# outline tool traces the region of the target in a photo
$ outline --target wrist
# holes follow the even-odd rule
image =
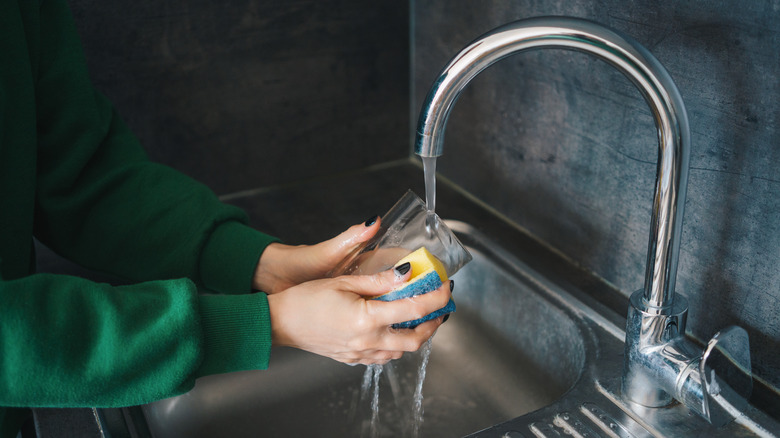
[[[285,253],[290,246],[275,242],[267,246],[261,255],[253,276],[253,289],[260,290],[270,294],[277,292],[282,289],[281,285],[283,280],[280,274],[283,270],[285,265],[284,261]]]
[[[272,295],[268,295],[267,298],[269,313],[271,337],[271,343],[275,346],[290,346],[292,345],[285,331],[283,314],[285,305],[285,298],[284,294],[276,294]]]

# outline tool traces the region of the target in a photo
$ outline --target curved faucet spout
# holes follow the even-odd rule
[[[557,17],[544,17],[518,21],[496,29],[480,37],[456,55],[440,74],[424,102],[418,124],[415,152],[424,157],[435,157],[442,154],[445,127],[452,107],[461,92],[471,80],[487,67],[508,56],[531,49],[556,48],[570,49],[595,55],[616,67],[638,87],[652,110],[659,136],[659,155],[643,296],[645,306],[658,312],[666,313],[672,310],[684,204],[686,193],[690,143],[687,115],[680,93],[666,70],[647,50],[633,40],[592,22],[580,19]]]

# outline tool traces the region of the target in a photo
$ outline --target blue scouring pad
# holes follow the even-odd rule
[[[429,314],[422,318],[416,320],[393,324],[391,328],[414,328],[421,324],[425,322],[456,311],[456,306],[453,300],[451,298],[446,306],[436,311]]]

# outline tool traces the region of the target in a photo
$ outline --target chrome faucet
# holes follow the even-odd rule
[[[623,400],[649,407],[663,407],[675,398],[717,426],[728,422],[745,402],[752,388],[747,332],[737,327],[731,327],[715,336],[703,352],[684,336],[688,302],[674,292],[689,168],[690,138],[687,114],[679,91],[668,73],[656,58],[637,42],[605,27],[586,20],[561,17],[542,17],[518,21],[498,28],[480,37],[457,54],[436,79],[423,104],[416,133],[415,153],[423,157],[436,157],[442,155],[444,134],[451,108],[466,85],[483,70],[505,57],[531,49],[548,48],[570,49],[595,55],[614,66],[637,86],[651,108],[659,137],[659,151],[644,288],[631,295],[627,321],[622,390]]]

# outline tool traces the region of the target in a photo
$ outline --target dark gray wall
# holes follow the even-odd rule
[[[704,341],[729,323],[744,326],[750,333],[754,373],[776,386],[780,385],[780,134],[780,1],[762,0],[736,3],[726,0],[705,2],[635,0],[517,1],[423,0],[414,2],[414,108],[418,109],[432,81],[451,56],[480,34],[509,21],[540,15],[568,15],[592,19],[632,36],[648,48],[664,64],[679,87],[688,108],[693,144],[677,290],[690,298],[689,331]],[[627,79],[603,62],[583,54],[558,50],[526,53],[502,61],[477,77],[456,103],[447,130],[444,156],[438,163],[441,173],[593,272],[617,286],[626,296],[642,287],[658,141],[648,106]]]
[[[409,108],[408,4],[393,0],[365,1],[349,0],[259,1],[149,0],[119,2],[69,0],[85,47],[93,81],[113,102],[155,160],[171,165],[208,184],[220,194],[321,176],[407,156]]]

